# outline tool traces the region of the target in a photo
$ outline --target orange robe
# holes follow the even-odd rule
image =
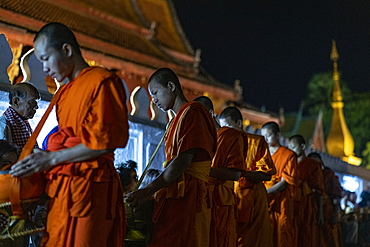
[[[234,182],[216,179],[210,176],[209,181],[211,186],[213,187],[212,202],[211,234],[211,247],[235,247],[237,244],[237,236],[236,231],[237,227],[236,216],[236,204],[234,190]],[[248,146],[245,138],[246,133],[227,127],[221,127],[217,133],[217,150],[212,163],[212,167],[227,168],[232,168],[242,170],[246,169],[244,164]]]
[[[118,176],[113,164],[113,152],[87,161],[58,165],[45,172],[47,183],[46,191],[50,198],[49,205],[46,230],[43,239],[43,246],[49,247],[118,246],[123,246],[123,237],[125,225],[125,220],[122,191]],[[76,78],[61,88],[60,96],[56,104],[56,112],[60,131],[49,137],[49,147],[54,151],[63,148],[67,148],[82,143],[87,147],[94,150],[124,148],[128,139],[128,118],[126,105],[125,92],[121,80],[114,74],[102,68],[96,67],[88,67],[81,71]]]
[[[273,238],[274,246],[279,247],[297,247],[296,228],[293,220],[294,214],[293,187],[299,185],[300,183],[297,172],[297,155],[292,151],[285,147],[281,146],[272,156],[277,172],[270,181],[264,182],[267,189],[280,182],[282,177],[288,183],[288,187],[284,190],[274,195],[269,195],[269,207],[270,215],[273,231]]]
[[[146,245],[151,247],[155,246],[162,247],[170,246],[185,247],[203,247],[209,245],[210,222],[211,220],[210,198],[211,194],[209,188],[208,181],[211,162],[217,147],[217,134],[212,117],[203,105],[198,102],[187,102],[180,109],[176,116],[171,123],[165,139],[166,164],[170,164],[170,161],[180,154],[190,149],[201,149],[205,152],[199,152],[194,155],[192,162],[188,168],[173,182],[168,186],[162,189],[156,193],[153,214],[154,227],[152,240]]]
[[[294,188],[295,219],[297,226],[298,247],[315,247],[319,246],[319,235],[317,222],[318,212],[317,194],[323,194],[324,190],[324,181],[321,163],[311,158],[307,157],[298,163],[298,170],[299,178],[302,182],[299,186]]]
[[[332,223],[332,219],[334,215],[333,206],[333,198],[337,199],[341,198],[342,194],[342,188],[339,182],[338,178],[332,170],[328,168],[324,168],[323,172],[324,178],[325,193],[323,198],[324,216],[324,224],[320,228],[320,246],[325,247],[338,247],[342,246],[341,239],[342,239],[341,235],[341,231],[339,221],[336,225]]]
[[[235,190],[237,198],[238,212],[238,224],[237,228],[238,242],[238,246],[268,247],[273,246],[272,237],[272,230],[268,210],[268,200],[266,190],[262,182],[255,183],[246,179],[245,177],[241,177],[238,182],[235,182]],[[276,172],[276,169],[270,154],[267,144],[263,136],[246,133],[246,141],[248,144],[248,149],[246,155],[246,159],[244,163],[245,167],[244,169],[248,171],[261,171],[273,176]]]

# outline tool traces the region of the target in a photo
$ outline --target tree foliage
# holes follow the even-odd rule
[[[370,141],[370,117],[369,113],[370,105],[370,92],[362,93],[353,93],[344,81],[340,81],[344,106],[343,110],[346,122],[355,142],[355,152],[356,156],[361,157],[364,149],[366,151],[366,143]],[[311,116],[318,116],[319,111],[323,110],[323,120],[324,132],[327,137],[332,119],[332,106],[331,108],[333,85],[333,77],[332,72],[325,73],[315,74],[311,79],[308,84],[307,96],[303,101],[304,110]]]

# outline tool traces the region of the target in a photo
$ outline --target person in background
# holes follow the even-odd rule
[[[293,195],[294,187],[299,186],[300,182],[297,169],[297,156],[294,152],[283,146],[279,143],[280,133],[280,129],[278,124],[274,122],[268,122],[262,126],[261,135],[264,136],[277,171],[270,181],[265,182],[269,199],[269,207],[270,217],[273,229],[273,236],[274,246],[283,247],[297,247],[297,236],[296,227],[294,221],[294,200]]]
[[[234,184],[234,189],[236,197],[237,207],[237,235],[239,247],[273,247],[273,242],[272,229],[268,209],[268,203],[267,192],[263,182],[270,180],[272,176],[276,174],[276,169],[270,154],[268,146],[263,136],[243,132],[243,118],[241,113],[237,107],[226,107],[219,116],[220,125],[224,128],[229,127],[242,132],[245,144],[244,155],[245,159],[241,162],[245,169],[242,175]]]
[[[342,188],[338,178],[332,170],[325,166],[321,158],[320,154],[314,152],[307,155],[311,158],[321,163],[322,168],[324,177],[324,184],[325,192],[323,195],[323,213],[324,221],[323,225],[319,227],[320,245],[322,247],[339,247],[343,246],[342,239],[341,229],[339,220],[340,212],[340,207],[339,203],[342,195]]]
[[[11,88],[9,95],[9,102],[10,106],[8,107],[0,118],[0,139],[4,139],[14,144],[22,150],[27,141],[33,132],[28,120],[33,118],[38,108],[38,101],[40,97],[39,91],[31,84],[26,82],[22,82],[15,85]],[[37,142],[34,148],[38,148]]]
[[[300,185],[295,187],[294,192],[294,219],[297,226],[298,242],[298,246],[303,247],[316,247],[320,245],[319,234],[319,228],[323,223],[323,206],[324,178],[321,163],[311,158],[307,157],[305,152],[306,148],[306,142],[302,135],[294,135],[289,138],[288,147],[297,154],[297,162],[298,178],[302,181]]]
[[[129,160],[124,163],[121,163],[115,166],[120,178],[123,191],[123,195],[125,196],[130,192],[132,192],[137,184],[138,180],[137,169],[137,164],[135,161]]]

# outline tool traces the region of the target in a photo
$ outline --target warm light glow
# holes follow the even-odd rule
[[[32,48],[21,57],[20,66],[23,75],[23,79],[22,82],[26,82],[30,81],[31,77],[30,72],[30,70],[27,63],[28,60],[31,55],[32,52],[33,54],[34,48]]]
[[[137,94],[141,87],[139,86],[137,86],[132,92],[130,96],[130,103],[132,107],[131,113],[130,114],[134,116],[137,112],[138,111],[138,107],[136,105],[135,99],[135,95]]]
[[[250,120],[244,120],[243,123],[244,126],[249,126],[250,124]]]
[[[152,100],[151,99],[150,104],[151,119],[152,120],[156,120],[157,116],[156,112],[154,108],[155,107],[156,107]]]
[[[352,155],[351,155],[347,157],[344,157],[341,159],[349,164],[353,165],[358,166],[361,164],[362,160],[362,159]]]

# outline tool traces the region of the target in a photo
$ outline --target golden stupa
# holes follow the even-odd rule
[[[338,53],[335,41],[333,39],[332,44],[332,48],[330,57],[333,62],[333,77],[334,85],[333,83],[332,103],[333,113],[331,126],[328,134],[326,143],[328,155],[329,154],[336,157],[340,157],[344,161],[350,164],[355,165],[360,165],[362,160],[359,158],[354,156],[354,147],[355,147],[353,138],[347,125],[345,119],[343,112],[344,103],[343,102],[340,84],[340,76],[338,70],[338,65],[339,53]]]

